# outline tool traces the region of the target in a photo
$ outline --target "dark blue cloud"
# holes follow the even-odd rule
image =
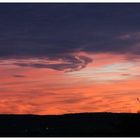
[[[27,4],[26,3],[20,4],[2,4],[1,2],[0,7],[0,58],[8,58],[6,59],[15,58],[42,57],[42,58],[46,57],[49,59],[56,59],[60,58],[75,62],[75,55],[72,53],[83,51],[91,53],[97,53],[104,52],[130,54],[134,55],[140,51],[140,49],[138,45],[140,41],[133,36],[133,37],[122,39],[120,37],[127,34],[130,36],[135,34],[136,38],[138,38],[140,29],[140,4],[130,4],[123,3],[107,4],[94,4],[96,3],[88,4],[75,4],[51,4],[47,3],[41,4],[37,3]],[[47,66],[48,67],[52,67],[55,69],[62,69],[55,65]],[[45,67],[41,65],[35,65],[35,67]],[[63,65],[64,69],[68,65]],[[72,56],[68,57],[65,56]]]
[[[62,62],[56,63],[52,63],[44,62],[40,60],[40,62],[32,62],[28,61],[24,62],[21,61],[20,63],[20,61],[15,63],[14,64],[18,66],[27,67],[43,68],[48,68],[56,70],[60,70],[60,71],[62,70],[66,72],[76,71],[81,69],[85,68],[88,63],[92,62],[92,59],[85,56],[77,56],[69,55],[71,56],[66,56],[62,58],[61,57],[61,61],[64,61]],[[54,58],[52,58],[55,60],[58,60]],[[48,59],[51,60],[53,59]]]

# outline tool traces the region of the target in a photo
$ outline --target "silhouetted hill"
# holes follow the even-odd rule
[[[140,136],[140,115],[138,114],[122,113],[78,113],[80,114],[76,114],[54,115],[42,115],[44,116],[36,115],[0,115],[0,136],[3,137],[35,137],[89,137],[87,136],[94,137],[114,137],[118,136],[119,137]]]

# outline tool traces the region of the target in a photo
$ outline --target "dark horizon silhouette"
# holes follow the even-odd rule
[[[56,115],[24,115],[10,115],[1,114],[0,117],[0,137],[139,137],[140,135],[140,114],[134,113],[114,113],[100,112],[96,112],[94,113],[76,113],[72,114]]]

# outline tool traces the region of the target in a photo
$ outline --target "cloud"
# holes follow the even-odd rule
[[[139,45],[140,25],[139,27],[140,20],[139,15],[140,9],[140,5],[130,4],[63,4],[11,4],[6,5],[0,4],[0,17],[2,22],[0,26],[1,31],[0,34],[0,59],[25,59],[28,61],[29,58],[41,58],[45,59],[54,60],[62,59],[66,63],[57,64],[35,63],[16,63],[20,66],[42,68],[51,68],[57,70],[64,70],[68,71],[75,70],[79,70],[84,67],[91,62],[91,58],[85,58],[74,55],[80,52],[93,53],[109,53],[122,54],[127,56],[132,55],[139,57],[140,49]]]
[[[124,76],[128,77],[133,75],[128,73],[124,73],[120,75]]]
[[[14,63],[14,64],[18,66],[27,67],[43,68],[48,68],[56,70],[65,71],[67,72],[79,70],[85,68],[88,63],[92,62],[92,59],[86,56],[75,56],[71,55],[63,57],[63,60],[62,58],[60,63],[59,61],[55,63],[53,62],[52,64],[50,59],[50,62],[48,58],[48,61],[41,62],[42,59],[40,59],[40,62],[33,62],[27,61],[21,62],[23,61],[19,62],[21,61]]]
[[[13,75],[13,77],[19,78],[23,78],[27,76],[23,75],[19,75],[15,74],[17,75]]]
[[[118,37],[119,39],[124,40],[134,40],[137,41],[135,40],[139,41],[140,37],[140,32],[129,32],[127,33],[122,35]]]

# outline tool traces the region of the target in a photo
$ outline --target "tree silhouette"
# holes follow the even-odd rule
[[[138,103],[140,103],[140,99],[138,97],[137,99]],[[140,114],[140,110],[138,110],[137,113]]]

